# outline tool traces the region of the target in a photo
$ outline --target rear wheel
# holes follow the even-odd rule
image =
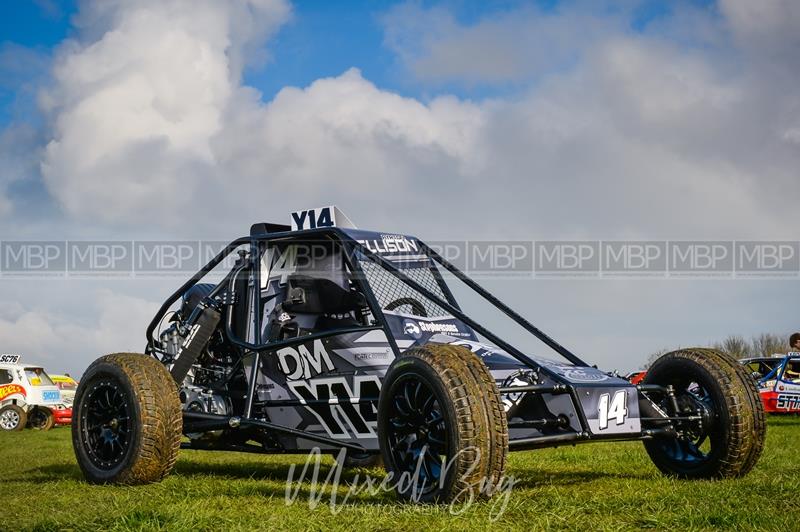
[[[140,354],[114,354],[101,357],[88,368],[78,387],[74,404],[72,427],[73,446],[79,465],[88,481],[95,483],[140,484],[159,481],[170,472],[177,458],[182,432],[182,417],[176,385],[167,369],[154,358]]]
[[[27,416],[25,410],[18,406],[11,404],[0,409],[0,429],[10,432],[13,431],[20,431],[25,428],[27,421]]]
[[[51,429],[54,425],[55,420],[52,411],[46,408],[36,407],[30,414],[28,417],[28,422],[31,428],[36,430],[47,431]]]
[[[378,417],[379,440],[385,467],[395,475],[396,491],[401,498],[418,502],[453,502],[491,494],[496,485],[496,479],[502,478],[507,450],[507,424],[497,389],[486,367],[479,358],[464,348],[444,345],[433,345],[409,350],[391,365],[382,386]]]
[[[644,442],[646,450],[654,463],[663,473],[673,476],[696,479],[740,477],[753,468],[761,454],[766,434],[765,414],[754,381],[737,361],[728,355],[715,350],[694,348],[665,354],[654,363],[648,371],[644,383],[674,387],[675,399],[682,416],[695,416],[696,420],[676,422],[677,436],[655,438]],[[656,405],[666,412],[672,411],[669,397],[662,397]]]

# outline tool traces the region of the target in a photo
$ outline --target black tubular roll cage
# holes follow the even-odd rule
[[[578,395],[577,387],[562,376],[528,356],[464,313],[457,305],[449,289],[437,270],[432,268],[437,280],[449,302],[408,276],[390,261],[369,249],[340,228],[330,227],[291,232],[287,226],[271,226],[281,228],[276,232],[264,232],[233,240],[168,298],[147,327],[147,354],[154,356],[160,352],[153,335],[171,306],[234,251],[249,244],[249,261],[237,265],[207,297],[206,302],[221,294],[240,272],[249,267],[253,277],[252,286],[260,287],[260,259],[266,243],[317,238],[341,243],[346,264],[355,275],[353,280],[364,295],[377,321],[375,325],[340,329],[300,337],[303,341],[350,332],[370,330],[384,330],[395,356],[399,357],[402,353],[389,329],[380,305],[359,263],[356,252],[376,264],[471,328],[529,369],[546,375],[557,384],[499,387],[500,394],[528,392],[546,394],[564,394],[569,396],[581,427],[581,431],[508,440],[510,449],[518,450],[578,443],[591,440],[636,440],[665,435],[674,436],[676,432],[670,421],[692,420],[696,417],[680,417],[677,411],[668,412],[668,417],[642,418],[642,422],[649,421],[668,422],[649,429],[643,428],[641,434],[592,435]],[[253,343],[237,338],[232,329],[233,305],[228,304],[223,319],[228,341],[246,353],[253,353],[245,412],[242,417],[183,411],[184,420],[200,431],[232,427],[259,427],[329,445],[365,451],[361,445],[275,424],[251,417],[261,352],[298,342],[298,337],[267,344],[261,342],[261,312],[253,312]],[[474,281],[422,241],[417,240],[420,252],[442,267],[520,326],[575,366],[590,366],[586,362],[535,326]],[[651,393],[669,398],[668,404],[674,405],[674,392],[670,386],[641,385],[632,386],[640,393]],[[510,426],[547,426],[553,420],[539,420]],[[265,402],[275,406],[298,406],[300,402],[281,400]],[[359,403],[377,401],[378,398],[360,398]],[[245,446],[234,450],[261,452]],[[582,388],[602,385],[580,384]],[[249,295],[260,291],[256,288]]]

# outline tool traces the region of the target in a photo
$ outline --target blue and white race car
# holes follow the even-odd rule
[[[800,414],[800,352],[791,352],[785,355],[777,354],[770,357],[750,358],[740,361],[750,369],[758,383],[759,393],[766,412],[774,414]]]

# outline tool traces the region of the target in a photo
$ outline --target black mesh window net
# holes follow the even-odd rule
[[[383,310],[432,318],[450,316],[449,312],[418,291],[414,289],[380,265],[366,258],[360,258],[359,264],[364,273],[367,282],[370,286]],[[433,294],[445,301],[449,301],[430,266],[424,263],[413,263],[399,266],[401,272]]]

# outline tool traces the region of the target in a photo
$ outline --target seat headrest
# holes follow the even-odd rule
[[[346,290],[334,282],[328,279],[293,274],[288,277],[288,292],[287,297],[283,304],[284,309],[291,312],[315,314],[330,314],[345,313],[357,310],[366,306],[366,300],[361,293]]]

